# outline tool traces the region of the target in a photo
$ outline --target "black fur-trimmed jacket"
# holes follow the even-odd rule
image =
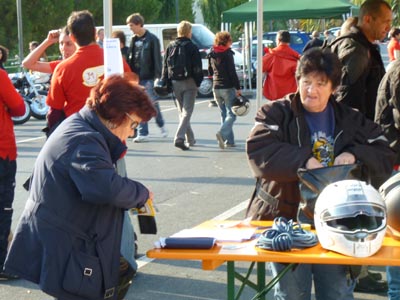
[[[385,73],[384,65],[380,54],[378,50],[378,46],[368,41],[366,37],[358,27],[352,27],[350,33],[344,36],[340,36],[331,43],[331,48],[333,52],[337,54],[342,64],[342,76],[341,83],[336,92],[337,101],[348,105],[357,109],[367,116],[370,120],[374,120],[376,99],[378,87],[381,80]]]

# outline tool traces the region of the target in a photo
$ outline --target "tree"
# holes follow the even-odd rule
[[[188,20],[186,21],[194,22],[194,17],[193,8],[194,0],[162,0],[162,8],[161,8],[157,23],[178,23],[183,20]],[[178,6],[178,20],[176,20],[176,2]]]
[[[249,1],[247,0],[227,0],[223,1],[219,0],[199,0],[200,6],[204,17],[205,23],[209,26],[210,30],[215,32],[220,30],[221,16],[222,12],[231,8],[232,8]]]
[[[134,0],[136,1],[128,0],[122,0],[118,1],[113,1],[113,24],[126,24],[126,18],[133,13],[139,13],[144,17],[145,23],[154,23],[157,19],[159,15],[162,5],[162,0]]]

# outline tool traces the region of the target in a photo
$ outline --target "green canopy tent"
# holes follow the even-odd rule
[[[348,1],[342,0],[263,0],[263,16],[264,20],[289,19],[326,19],[333,18],[342,19],[345,14],[350,14],[352,5]],[[222,22],[227,23],[249,22],[257,20],[257,0],[253,0],[223,12],[222,15]]]

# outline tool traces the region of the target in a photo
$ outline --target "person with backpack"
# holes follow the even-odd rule
[[[231,50],[232,40],[230,33],[225,31],[216,33],[214,44],[208,56],[209,64],[208,70],[210,75],[213,76],[213,88],[214,98],[217,103],[220,110],[221,120],[221,125],[220,129],[216,134],[218,144],[221,149],[235,147],[234,138],[233,127],[236,117],[232,110],[233,101],[236,97],[241,95],[240,83],[235,70],[233,51]]]
[[[192,24],[187,21],[181,21],[177,27],[177,39],[169,44],[166,50],[164,58],[161,80],[171,85],[176,98],[176,103],[179,113],[179,124],[174,139],[174,146],[183,150],[189,150],[196,142],[194,133],[191,127],[190,121],[194,108],[195,101],[198,89],[203,79],[202,62],[198,47],[191,41],[192,33]]]

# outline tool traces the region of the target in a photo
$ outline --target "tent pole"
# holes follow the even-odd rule
[[[248,34],[248,52],[247,66],[247,78],[248,82],[249,90],[252,90],[252,83],[251,79],[252,75],[252,56],[253,58],[252,51],[252,44],[253,40],[252,33],[252,26],[253,22],[248,22],[247,32]]]
[[[112,0],[103,0],[103,16],[104,30],[104,34],[105,38],[110,38],[112,33]]]
[[[256,81],[257,79],[256,88],[256,107],[258,111],[259,106],[260,108],[262,97],[262,66],[263,46],[262,42],[263,38],[263,0],[257,0],[257,41],[258,39],[257,48],[257,74]]]

